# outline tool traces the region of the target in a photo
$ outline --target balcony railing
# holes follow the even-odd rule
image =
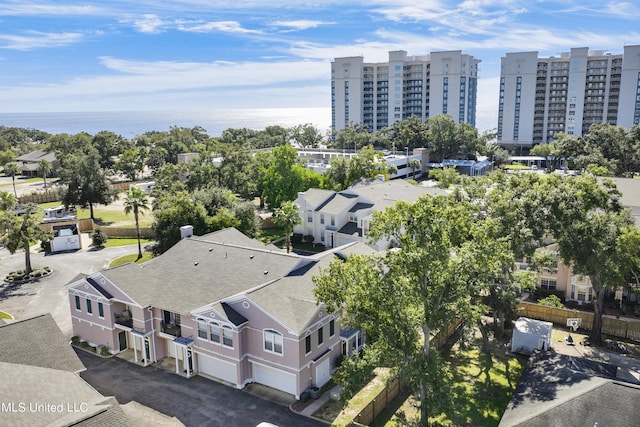
[[[131,314],[129,310],[124,310],[123,312],[119,313],[114,313],[114,322],[117,324],[127,327],[132,328],[133,326],[133,320],[131,316]]]
[[[181,337],[181,326],[178,324],[171,323],[167,324],[163,321],[161,323],[161,329],[163,333],[171,335],[177,337]]]

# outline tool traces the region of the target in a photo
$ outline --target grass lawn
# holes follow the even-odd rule
[[[284,237],[285,235],[284,231],[282,227],[275,227],[271,228],[260,229],[260,233],[259,240],[266,244],[270,243],[275,240]]]
[[[467,348],[462,348],[459,344],[455,344],[450,351],[444,354],[449,364],[449,371],[453,377],[452,392],[453,407],[450,413],[444,413],[430,419],[434,425],[486,427],[497,426],[517,384],[528,359],[507,355],[504,343],[492,344],[491,359],[487,361],[480,350],[481,341],[477,340]],[[402,426],[412,422],[419,415],[418,400],[416,396],[404,390],[375,421],[373,426]],[[489,371],[489,379],[486,378],[485,369]]]
[[[143,252],[143,257],[136,261],[137,253],[132,254],[121,257],[114,260],[110,263],[109,268],[117,267],[118,266],[133,262],[140,263],[150,260],[153,256],[151,252]]]
[[[136,238],[109,238],[104,246],[107,247],[113,247],[129,245],[137,245],[138,242]],[[143,246],[149,243],[155,242],[151,239],[144,239],[144,238],[140,241]]]
[[[97,224],[104,225],[130,225],[131,227],[135,227],[135,220],[133,214],[126,215],[121,201],[117,201],[108,206],[100,205],[94,205],[94,217]],[[143,215],[139,215],[140,227],[149,227],[152,225],[154,218],[151,209],[145,211]],[[90,210],[81,208],[77,210],[78,219],[86,219],[90,218]],[[49,203],[45,203],[38,205],[43,209],[62,205],[60,202],[51,202]]]

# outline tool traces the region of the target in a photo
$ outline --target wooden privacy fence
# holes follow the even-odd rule
[[[553,307],[544,306],[539,304],[524,302],[519,303],[519,314],[526,317],[551,322],[559,325],[566,326],[566,322],[568,318],[582,318],[582,323],[581,328],[590,331],[592,328],[594,313]],[[604,315],[602,321],[602,332],[609,335],[632,340],[640,341],[640,319]]]
[[[397,378],[387,384],[369,401],[360,409],[357,412],[353,419],[349,419],[347,415],[351,411],[342,411],[338,419],[340,425],[353,425],[357,426],[364,425],[370,425],[373,421],[398,394],[405,384]],[[461,324],[461,319],[455,319],[443,330],[431,337],[430,341],[432,346],[438,348],[442,346],[447,340],[458,328]],[[372,382],[373,383],[381,381],[380,375],[376,375]],[[371,384],[364,387],[360,393],[365,392],[370,389]],[[361,400],[354,397],[353,400],[357,401]]]
[[[35,193],[27,195],[18,196],[18,200],[20,204],[27,204],[32,203],[37,204],[48,203],[60,200],[59,195],[57,189],[53,189],[48,191],[47,193]]]
[[[356,424],[368,426],[371,425],[374,420],[398,394],[401,388],[401,384],[399,379],[395,379],[388,384],[371,400],[367,406],[360,411],[353,421]]]
[[[100,228],[108,238],[137,238],[136,229],[134,228],[127,228],[106,226],[102,226],[98,228]],[[151,227],[140,227],[140,233],[142,238],[153,238],[154,234]]]

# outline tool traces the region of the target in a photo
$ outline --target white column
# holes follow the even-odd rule
[[[179,374],[179,360],[177,352],[178,352],[178,346],[174,343],[169,344],[174,346],[175,362],[176,369],[176,373]]]
[[[138,362],[137,351],[137,337],[134,333],[131,334],[133,343],[134,351],[134,359],[136,363]]]

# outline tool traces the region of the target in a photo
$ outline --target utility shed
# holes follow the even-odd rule
[[[515,323],[515,327],[513,333],[511,343],[511,351],[528,355],[532,354],[534,350],[548,350],[551,342],[551,337],[553,325],[551,322],[540,321],[524,317],[520,317]]]

